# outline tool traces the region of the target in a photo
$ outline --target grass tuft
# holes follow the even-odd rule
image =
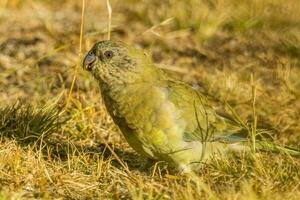
[[[65,121],[61,116],[61,112],[57,108],[53,107],[34,108],[33,106],[29,105],[23,105],[19,101],[18,103],[0,108],[0,136],[4,136],[6,137],[13,138],[21,142],[28,143],[43,139],[45,139],[51,135],[51,134],[56,133],[60,130],[61,126]]]

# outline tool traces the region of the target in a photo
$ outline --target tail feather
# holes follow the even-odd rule
[[[293,148],[286,146],[282,146],[266,140],[261,139],[263,140],[256,140],[255,143],[256,150],[263,151],[265,151],[277,153],[283,153],[288,154],[292,156],[299,156],[300,158],[300,150],[295,148]],[[230,149],[234,151],[246,150],[250,150],[251,149],[249,143],[250,145],[249,139],[240,136],[234,135],[228,135],[222,137],[214,138],[218,141],[224,143],[229,144]]]
[[[285,153],[294,156],[300,156],[300,150],[286,146],[282,146],[275,144],[271,142],[265,141],[256,141],[256,148],[259,150],[265,151],[269,151],[277,153]]]

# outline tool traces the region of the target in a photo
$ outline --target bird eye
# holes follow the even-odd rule
[[[104,53],[105,57],[110,59],[111,58],[112,58],[114,54],[113,53],[112,51],[107,51],[105,52]]]

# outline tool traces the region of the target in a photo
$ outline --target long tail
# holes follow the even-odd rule
[[[294,156],[300,156],[300,150],[286,146],[283,146],[275,144],[271,142],[265,141],[256,141],[256,148],[259,150],[264,151],[268,151],[278,153],[285,153]]]
[[[261,139],[263,140],[256,140],[255,143],[255,149],[261,151],[265,151],[277,153],[283,153],[288,154],[292,156],[299,156],[300,158],[300,150],[298,149],[286,146],[279,145],[269,141],[265,140]],[[249,145],[250,144],[249,140],[245,137],[240,136],[236,135],[229,135],[221,137],[220,137],[215,140],[219,141],[223,143],[229,144],[230,149],[234,151],[249,150],[251,149]]]

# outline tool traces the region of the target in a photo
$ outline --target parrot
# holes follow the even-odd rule
[[[152,160],[165,161],[171,165],[185,172],[193,171],[200,168],[201,164],[209,160],[215,155],[219,155],[224,156],[233,151],[247,151],[250,149],[249,140],[249,130],[231,118],[224,115],[219,114],[205,96],[188,84],[173,78],[160,68],[155,65],[150,56],[145,53],[141,50],[130,46],[120,41],[106,40],[95,43],[83,59],[83,68],[90,72],[99,85],[101,93],[106,109],[130,146],[138,153],[143,156]],[[275,152],[282,150],[293,155],[300,155],[300,152],[296,149],[280,146],[264,140],[257,140],[256,145],[257,149]]]

